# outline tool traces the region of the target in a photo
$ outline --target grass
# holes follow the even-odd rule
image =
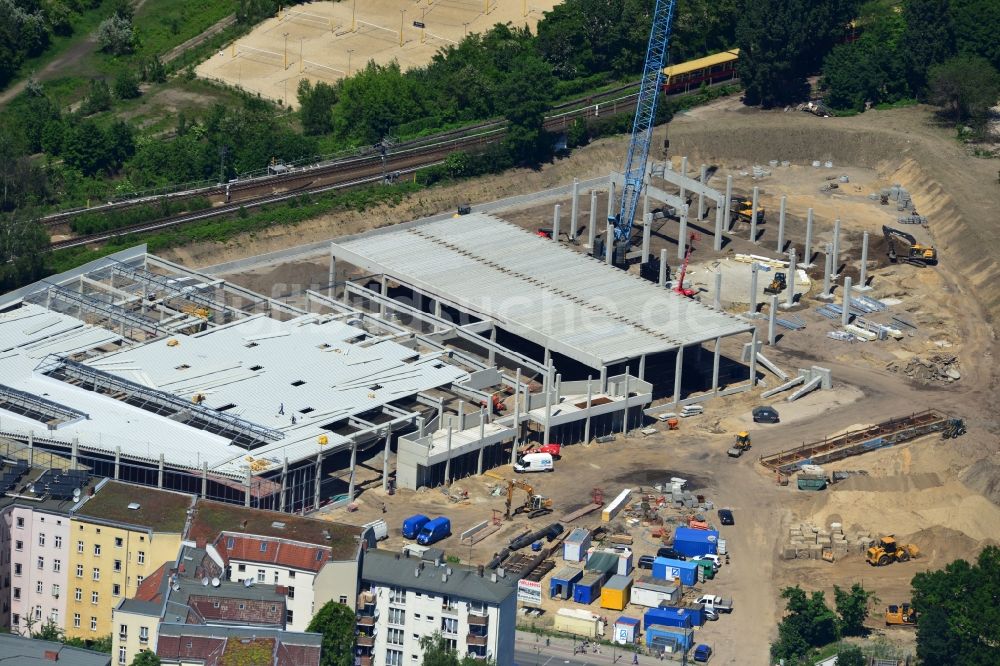
[[[139,39],[138,56],[161,55],[178,45],[202,33],[212,25],[235,12],[237,4],[236,0],[157,0],[146,2],[136,13],[134,23],[136,27]]]

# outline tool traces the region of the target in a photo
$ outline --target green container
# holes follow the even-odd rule
[[[797,486],[799,490],[814,491],[819,491],[825,489],[828,480],[823,476],[815,475],[799,475],[797,478]]]
[[[696,560],[695,562],[700,569],[702,577],[707,580],[713,579],[715,575],[714,563],[709,560]]]

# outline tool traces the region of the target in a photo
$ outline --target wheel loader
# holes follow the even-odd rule
[[[885,622],[886,626],[911,626],[916,624],[918,615],[909,603],[903,603],[899,605],[889,605],[885,612]]]
[[[787,287],[787,281],[786,274],[782,272],[776,272],[771,283],[765,287],[764,292],[765,294],[774,295],[781,294]]]
[[[873,566],[885,566],[894,562],[905,562],[920,555],[918,547],[912,544],[898,544],[893,534],[881,537],[878,541],[872,542],[866,552],[866,561]]]

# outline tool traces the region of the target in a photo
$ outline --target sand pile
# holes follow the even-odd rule
[[[917,474],[898,475],[875,477],[868,475],[855,475],[834,486],[833,491],[897,492],[918,491],[940,486],[944,484],[936,473],[915,473]]]
[[[1000,464],[984,460],[969,466],[960,476],[961,480],[971,489],[981,494],[995,504],[1000,505]],[[997,531],[1000,537],[1000,527]]]
[[[973,560],[981,544],[963,533],[947,527],[936,526],[905,535],[897,534],[898,542],[916,545],[920,550],[920,557],[935,560],[939,559],[948,560],[959,558]]]

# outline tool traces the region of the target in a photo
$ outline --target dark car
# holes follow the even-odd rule
[[[643,569],[651,570],[653,567],[654,557],[649,555],[640,556],[637,564],[638,568]]]
[[[778,412],[772,406],[758,406],[753,409],[752,412],[753,419],[755,423],[770,423],[772,424],[779,423],[780,419]]]
[[[694,662],[707,662],[711,656],[712,652],[712,648],[705,644],[700,644],[695,648],[694,655]]]
[[[674,549],[670,547],[660,547],[657,552],[657,557],[662,557],[675,560],[686,561],[686,556],[678,552]]]
[[[735,524],[733,512],[729,509],[722,508],[718,510],[718,514],[721,525],[733,525]]]

